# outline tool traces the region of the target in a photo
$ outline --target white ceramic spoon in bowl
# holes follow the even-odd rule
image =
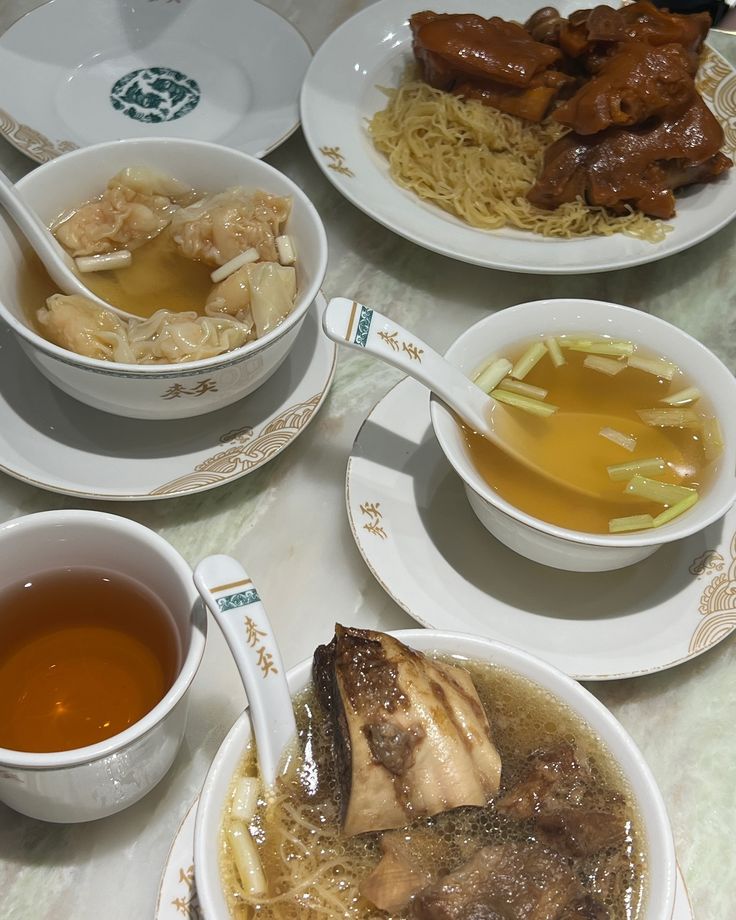
[[[87,288],[75,272],[72,258],[60,245],[35,212],[25,202],[14,185],[5,174],[0,171],[0,203],[16,224],[41,261],[52,280],[63,293],[81,295],[93,301],[98,305],[111,311],[126,319],[135,318],[125,311],[107,303]]]
[[[194,569],[194,581],[198,591],[220,627],[236,662],[246,691],[255,740],[260,774],[265,788],[272,788],[277,777],[286,767],[285,752],[296,736],[296,725],[291,698],[279,649],[264,607],[250,577],[236,560],[226,555],[213,555],[202,560]]]
[[[408,374],[432,391],[469,426],[530,471],[572,491],[590,497],[600,497],[597,493],[576,482],[573,470],[569,479],[560,477],[535,462],[534,432],[502,404],[490,397],[462,372],[414,334],[377,311],[349,299],[340,297],[331,299],[323,316],[323,327],[327,336],[340,345],[363,350]]]

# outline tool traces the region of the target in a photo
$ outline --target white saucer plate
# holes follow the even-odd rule
[[[51,0],[15,22],[0,39],[0,133],[30,158],[42,162],[77,147],[128,137],[174,136],[220,143],[259,157],[274,149],[299,126],[298,93],[312,53],[294,27],[275,12],[252,0]]]
[[[203,416],[163,422],[128,419],[92,409],[61,392],[38,373],[21,350],[12,331],[0,323],[0,471],[44,489],[87,498],[125,501],[162,499],[208,490],[243,477],[278,455],[307,427],[323,402],[335,372],[336,346],[322,334],[320,322],[326,302],[321,293],[307,314],[294,347],[276,373],[254,393],[231,406]]]
[[[472,513],[461,482],[442,453],[430,424],[428,391],[411,379],[404,379],[376,405],[357,436],[347,468],[346,501],[352,532],[363,558],[385,591],[411,616],[425,627],[454,630],[503,641],[539,656],[578,680],[603,680],[630,677],[669,668],[699,654],[723,640],[736,626],[736,509],[700,533],[664,547],[644,561],[620,571],[600,573],[569,573],[539,565],[512,552],[488,534]]]
[[[482,232],[397,186],[390,176],[386,159],[373,148],[366,129],[367,120],[387,104],[380,87],[396,87],[412,57],[408,16],[424,8],[417,0],[379,0],[345,22],[321,45],[307,72],[301,95],[302,128],[313,155],[329,180],[347,199],[379,223],[423,247],[465,262],[494,268],[527,273],[576,274],[613,270],[654,261],[691,247],[726,225],[736,214],[736,168],[714,184],[692,187],[678,197],[677,216],[669,223],[671,230],[663,241],[653,244],[620,234],[571,240],[557,240],[511,229]],[[736,73],[724,58],[710,50],[700,68],[699,89],[726,130],[726,150],[733,155],[736,150]],[[459,0],[447,0],[441,5],[442,12],[468,12],[469,6],[478,14],[523,21],[540,6],[539,0]],[[556,5],[565,16],[583,4],[577,0],[566,0]]]
[[[196,889],[193,853],[197,799],[190,807],[177,832],[168,855],[161,877],[154,920],[182,920],[182,916],[191,920],[206,920],[199,904]],[[671,920],[695,920],[686,886],[678,865],[676,896]]]

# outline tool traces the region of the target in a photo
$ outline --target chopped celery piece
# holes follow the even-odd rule
[[[523,379],[529,372],[547,352],[547,346],[542,342],[536,342],[529,347],[514,365],[509,375],[518,380]]]
[[[703,394],[700,391],[697,387],[685,387],[685,390],[679,390],[659,400],[668,406],[687,406],[691,403],[697,402]]]
[[[598,355],[588,354],[583,362],[584,366],[603,373],[609,376],[615,376],[624,369],[626,365],[619,361]]]
[[[695,387],[688,387],[661,399],[660,402],[670,406],[681,406],[690,404],[696,402],[702,395],[700,391]]]
[[[249,776],[238,778],[233,797],[231,811],[231,816],[248,823],[253,817],[257,807],[260,783],[257,777]]]
[[[636,355],[632,355],[627,359],[628,366],[633,368],[638,369],[664,379],[671,380],[676,372],[680,369],[675,365],[660,359],[648,359],[640,357]]]
[[[506,378],[499,383],[499,388],[524,395],[534,399],[544,400],[548,394],[548,390],[516,380]]]
[[[628,480],[637,473],[644,475],[652,475],[661,474],[666,468],[666,462],[660,458],[650,458],[652,459],[634,460],[625,463],[607,466],[607,471],[610,479],[614,481],[619,481]]]
[[[487,393],[490,393],[512,369],[512,364],[507,358],[498,358],[481,370],[474,382]]]
[[[680,427],[693,428],[700,427],[701,420],[692,409],[672,407],[674,408],[656,408],[636,411],[639,416],[647,425],[654,427]]]
[[[590,339],[571,339],[567,344],[567,348],[574,351],[586,352],[592,354],[618,356],[627,356],[632,355],[634,351],[634,347],[633,343],[625,341],[615,341],[611,340],[597,341]]]
[[[548,349],[552,363],[554,367],[559,367],[565,364],[566,360],[557,339],[553,337],[549,337],[545,339],[545,344]]]
[[[670,484],[648,478],[637,473],[630,480],[624,489],[626,493],[665,505],[673,505],[685,498],[695,493],[696,490],[682,486]]]
[[[609,533],[621,533],[625,532],[652,528],[654,525],[654,520],[651,514],[640,514],[631,516],[609,519]]]
[[[719,456],[722,451],[724,445],[723,438],[719,422],[717,418],[711,416],[702,418],[702,440],[703,448],[706,460],[710,461]]]
[[[531,414],[546,417],[552,415],[558,410],[557,406],[538,401],[519,394],[497,388],[490,394],[492,398],[504,403],[521,409]]]
[[[693,490],[691,494],[685,497],[662,512],[654,518],[654,527],[659,527],[669,522],[679,516],[697,503],[699,496],[697,492]]]
[[[239,828],[232,823],[227,835],[231,853],[236,866],[243,890],[249,896],[264,896],[267,892],[267,884],[256,845],[247,827],[243,825]]]
[[[636,438],[629,436],[610,427],[605,427],[599,430],[600,435],[627,450],[632,451],[635,449],[637,442]]]

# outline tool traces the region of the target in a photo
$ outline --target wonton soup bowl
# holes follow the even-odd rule
[[[177,178],[205,193],[221,191],[236,185],[290,197],[293,205],[285,230],[293,238],[297,259],[297,297],[293,310],[281,324],[261,338],[222,355],[181,364],[127,365],[79,356],[46,340],[32,328],[21,298],[21,281],[27,245],[13,224],[0,215],[0,315],[12,327],[25,353],[43,375],[67,394],[95,408],[115,414],[142,419],[167,419],[191,417],[217,410],[250,394],[276,371],[295,342],[304,319],[321,285],[327,265],[327,238],[320,217],[308,198],[292,180],[260,160],[230,148],[204,142],[182,139],[154,138],[125,140],[95,145],[68,153],[33,170],[17,183],[18,190],[48,226],[64,212],[102,193],[110,177],[127,166],[144,165]]]
[[[447,459],[464,482],[468,501],[481,523],[497,539],[521,555],[539,563],[564,570],[588,572],[615,570],[641,561],[664,544],[687,537],[724,516],[736,498],[736,412],[736,378],[710,350],[682,330],[654,316],[626,306],[597,301],[577,299],[552,299],[520,304],[494,313],[469,328],[449,348],[444,356],[470,376],[487,359],[536,336],[569,333],[596,333],[631,341],[676,362],[700,388],[720,422],[725,442],[723,452],[715,463],[711,479],[696,505],[678,518],[660,528],[616,535],[580,532],[545,522],[512,506],[488,485],[473,463],[453,414],[436,398],[431,399],[430,411],[434,432]]]
[[[654,779],[640,752],[630,737],[609,711],[586,689],[554,667],[519,649],[479,637],[438,630],[413,629],[392,632],[401,642],[422,652],[437,652],[463,659],[495,664],[528,679],[551,693],[556,699],[578,715],[592,728],[611,754],[632,791],[640,818],[640,826],[645,839],[647,866],[647,885],[646,908],[639,920],[670,920],[674,904],[676,867],[673,839],[663,799]],[[230,730],[214,759],[204,783],[197,810],[195,829],[194,865],[198,895],[206,920],[229,920],[230,916],[220,880],[220,830],[233,779],[251,736],[249,713],[244,712]],[[293,694],[306,688],[311,681],[312,658],[289,670],[288,681]]]
[[[206,613],[193,584],[190,566],[168,542],[145,526],[117,515],[87,510],[57,510],[23,516],[0,525],[0,588],[18,584],[18,579],[69,567],[91,567],[122,575],[147,587],[168,609],[179,637],[181,652],[178,673],[169,689],[150,711],[122,731],[97,743],[59,752],[25,752],[0,747],[0,802],[30,817],[51,822],[83,822],[106,817],[132,805],[153,789],[171,767],[184,737],[190,688],[204,652],[207,624]]]

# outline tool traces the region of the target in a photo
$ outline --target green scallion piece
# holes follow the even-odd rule
[[[517,361],[510,372],[510,376],[518,380],[522,380],[547,352],[547,346],[542,342],[536,342],[529,347]]]
[[[658,359],[648,359],[634,355],[628,357],[627,363],[629,367],[634,368],[664,379],[671,380],[679,369],[675,364]]]
[[[701,392],[695,387],[688,387],[661,399],[660,402],[670,406],[681,406],[688,405],[695,402],[701,398]]]
[[[609,478],[614,481],[621,481],[628,480],[638,473],[643,476],[655,476],[664,472],[666,468],[666,462],[660,458],[652,458],[641,460],[633,460],[625,463],[607,466],[607,470]]]
[[[619,533],[647,529],[654,527],[654,520],[651,514],[640,514],[631,516],[609,519],[609,533]]]
[[[490,396],[498,401],[523,410],[531,414],[543,417],[547,417],[557,412],[559,407],[508,391],[497,388],[490,393]]]
[[[695,493],[694,489],[678,485],[670,484],[635,474],[627,484],[624,491],[629,494],[665,505],[673,505]]]
[[[662,512],[654,518],[654,527],[659,527],[670,522],[695,505],[699,499],[698,493],[694,491],[689,495]]]
[[[533,399],[544,400],[548,394],[548,390],[543,388],[531,385],[522,381],[515,380],[507,377],[500,382],[499,388],[505,390],[527,396]]]
[[[601,372],[609,376],[614,376],[621,372],[626,366],[623,362],[599,355],[587,354],[583,363],[585,367]]]
[[[489,393],[498,386],[498,385],[511,370],[513,365],[507,358],[499,358],[492,361],[480,371],[473,381],[485,392]]]
[[[559,341],[554,337],[549,337],[544,340],[548,350],[553,366],[557,368],[565,364],[566,360],[560,346]]]
[[[701,420],[692,409],[672,407],[674,408],[656,408],[636,411],[639,416],[647,425],[654,427],[675,427],[696,428],[701,426]]]

